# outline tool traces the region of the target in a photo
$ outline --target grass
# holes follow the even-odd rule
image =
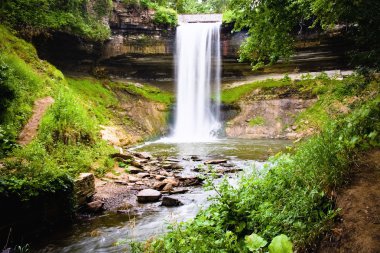
[[[69,87],[77,94],[81,97],[81,100],[85,102],[84,105],[91,115],[96,117],[100,124],[107,124],[111,122],[112,117],[109,112],[111,108],[117,105],[118,101],[113,92],[105,87],[99,80],[88,78],[65,78],[68,82]]]
[[[166,91],[161,90],[158,88],[150,85],[144,84],[145,85],[140,84],[136,84],[130,83],[126,84],[122,83],[116,83],[112,82],[107,84],[112,88],[114,88],[124,90],[134,95],[138,95],[143,97],[149,100],[165,104],[167,106],[172,104],[174,100],[174,98],[173,94]]]
[[[287,88],[295,90],[301,93],[306,94],[317,95],[322,94],[327,91],[330,87],[335,85],[341,81],[333,79],[328,78],[326,74],[322,73],[315,78],[307,76],[300,80],[292,80],[288,77],[285,76],[283,79],[277,80],[270,79],[263,81],[258,81],[243,85],[227,89],[222,90],[221,95],[221,100],[223,103],[230,104],[235,103],[243,99],[253,91],[259,88],[261,92],[270,94],[273,89],[280,88]]]
[[[254,82],[247,84],[228,89],[223,90],[221,94],[221,102],[229,104],[234,103],[238,101],[246,95],[255,89],[262,88],[268,88],[279,87],[292,84],[291,83],[291,81],[281,81],[269,79],[269,80]]]
[[[327,231],[338,213],[335,209],[331,192],[341,185],[345,180],[355,159],[356,154],[372,148],[380,148],[380,125],[379,121],[380,109],[379,81],[376,77],[368,78],[359,75],[355,75],[342,82],[340,86],[330,86],[321,96],[321,100],[329,100],[334,96],[334,100],[351,106],[350,112],[337,114],[335,118],[328,118],[319,133],[300,144],[289,154],[278,154],[270,159],[271,165],[244,175],[237,186],[233,186],[225,179],[218,185],[214,185],[211,180],[207,185],[209,189],[215,189],[217,193],[210,206],[201,212],[191,221],[175,225],[170,227],[170,232],[162,236],[149,240],[143,244],[133,243],[132,247],[135,252],[250,252],[253,246],[257,246],[257,252],[277,252],[270,249],[269,242],[274,238],[288,236],[293,243],[296,251],[302,251],[314,243],[317,238]],[[349,102],[353,95],[359,98],[354,104]]]
[[[63,191],[70,195],[72,194],[72,181],[79,173],[101,169],[106,170],[112,167],[113,161],[107,157],[114,149],[99,138],[99,124],[108,120],[108,107],[116,103],[116,99],[111,92],[103,87],[100,83],[89,80],[82,81],[70,79],[68,83],[62,73],[46,62],[39,59],[33,45],[17,38],[4,27],[0,25],[0,87],[2,104],[0,108],[0,147],[2,162],[4,166],[0,168],[0,198],[5,199],[13,198],[22,201],[31,200],[47,194],[53,194]],[[23,147],[17,145],[16,140],[22,127],[31,115],[34,100],[46,96],[52,96],[56,102],[50,107],[42,119],[37,136],[31,143]]]
[[[252,127],[257,126],[261,126],[265,124],[265,119],[263,117],[259,116],[253,118],[251,118],[248,123],[250,127],[251,126]]]

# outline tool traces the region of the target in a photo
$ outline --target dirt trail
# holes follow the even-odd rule
[[[380,150],[378,149],[367,153],[361,160],[363,161],[352,177],[352,181],[345,187],[338,192],[337,197],[337,208],[341,208],[341,219],[323,240],[318,252],[323,253],[349,252],[362,253],[376,253],[380,252]]]
[[[31,142],[34,137],[35,137],[41,120],[45,112],[48,108],[54,101],[53,97],[48,97],[42,98],[35,101],[33,109],[33,114],[21,132],[18,139],[18,143],[21,145],[26,145]]]

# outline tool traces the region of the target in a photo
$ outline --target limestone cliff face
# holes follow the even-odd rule
[[[285,99],[275,99],[239,102],[240,112],[237,116],[227,123],[225,131],[228,137],[250,139],[271,138],[294,139],[304,136],[307,133],[296,133],[297,127],[294,125],[295,117],[301,112],[314,103],[316,99],[283,98]]]

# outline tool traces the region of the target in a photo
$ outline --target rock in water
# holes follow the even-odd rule
[[[212,164],[216,164],[225,163],[228,161],[225,159],[216,159],[214,160],[209,160],[204,162],[205,165]]]
[[[87,201],[89,199],[95,194],[95,178],[93,174],[91,173],[81,173],[78,177],[74,182],[74,188],[75,196],[77,203],[78,207],[84,205]]]
[[[184,204],[179,200],[175,198],[169,197],[163,197],[162,202],[162,206],[179,206]]]
[[[159,191],[151,189],[145,189],[141,191],[137,194],[137,196],[138,202],[143,203],[151,202],[155,202],[159,200],[161,196],[161,194]]]
[[[98,200],[88,203],[87,204],[87,210],[91,212],[98,212],[103,210],[104,202]]]

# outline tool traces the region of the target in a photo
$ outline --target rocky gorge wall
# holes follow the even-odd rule
[[[244,102],[239,102],[240,111],[236,117],[226,123],[225,131],[227,136],[233,138],[256,139],[270,138],[271,139],[296,139],[304,136],[307,133],[297,133],[297,125],[294,125],[296,116],[314,103],[317,99],[307,99],[285,98],[283,99],[277,99],[263,100]]]

